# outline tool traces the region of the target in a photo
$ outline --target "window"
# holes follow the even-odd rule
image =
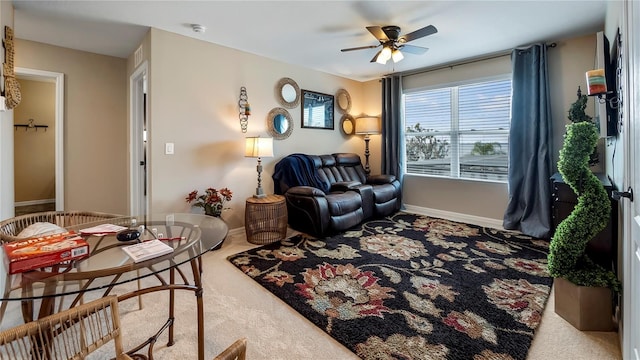
[[[481,179],[506,182],[508,165],[508,140],[510,120],[511,94],[511,79],[504,76],[497,80],[423,90],[410,91],[404,94],[405,143],[407,163],[406,173],[469,179]]]

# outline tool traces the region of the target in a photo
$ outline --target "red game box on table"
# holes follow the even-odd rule
[[[83,238],[74,232],[67,232],[57,234],[28,238],[3,244],[4,251],[6,255],[6,261],[8,270],[10,274],[18,273],[49,266],[72,260],[83,258],[89,255],[89,245]]]

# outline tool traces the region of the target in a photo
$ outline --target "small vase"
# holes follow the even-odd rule
[[[205,205],[204,208],[205,214],[209,216],[218,217],[222,216],[221,215],[222,209],[218,206]]]

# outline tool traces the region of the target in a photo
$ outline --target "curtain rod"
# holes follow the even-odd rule
[[[510,55],[513,49],[508,50],[497,52],[483,56],[474,58],[470,58],[459,62],[452,63],[430,68],[426,68],[418,69],[410,71],[402,72],[397,75],[404,76],[414,75],[422,73],[426,73],[439,70],[473,63],[488,60]],[[554,42],[552,43],[546,44],[546,48],[554,48],[558,45]],[[393,73],[385,75],[386,76],[394,75]],[[520,49],[519,47],[514,49]]]

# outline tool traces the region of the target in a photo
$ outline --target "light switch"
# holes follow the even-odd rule
[[[165,153],[166,155],[170,155],[174,154],[174,143],[166,143],[165,146]]]

